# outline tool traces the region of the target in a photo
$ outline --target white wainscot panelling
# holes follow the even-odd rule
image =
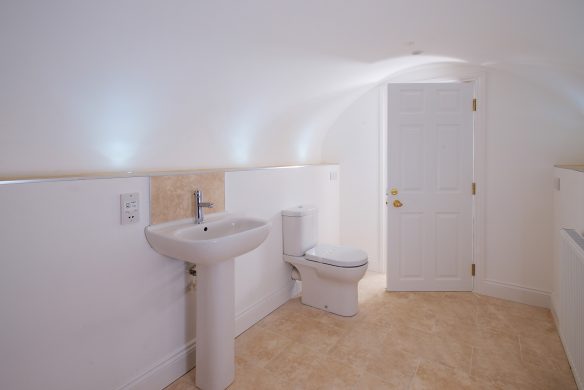
[[[0,185],[0,240],[2,267],[0,274],[0,388],[15,390],[42,389],[50,390],[85,389],[161,389],[192,367],[194,354],[194,291],[190,289],[184,263],[160,256],[149,247],[143,231],[149,220],[149,178],[124,178],[117,179],[80,180]],[[120,221],[120,194],[138,192],[141,200],[140,223],[121,226]]]

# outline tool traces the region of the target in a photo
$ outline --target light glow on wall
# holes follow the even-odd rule
[[[153,128],[156,124],[155,117],[155,112],[147,101],[147,93],[140,93],[140,87],[127,85],[107,88],[99,98],[85,103],[83,119],[91,133],[92,144],[97,152],[109,161],[111,168],[118,169],[130,169],[135,167],[129,166],[129,162],[133,160],[139,151],[139,147],[146,137],[150,135]]]
[[[127,168],[126,164],[134,157],[137,151],[137,145],[126,141],[118,140],[114,140],[104,144],[99,147],[99,152],[111,162],[113,168],[118,168],[125,167]]]
[[[231,151],[230,156],[234,163],[238,165],[244,165],[249,163],[250,159],[251,137],[244,132],[238,132],[230,137],[229,143]]]
[[[306,125],[298,134],[296,148],[296,155],[298,163],[305,163],[308,161],[311,149],[310,149],[314,144],[314,137],[317,133],[313,125]]]
[[[263,120],[257,108],[247,108],[236,116],[231,127],[225,136],[227,140],[226,141],[229,146],[229,154],[230,158],[235,165],[247,165],[252,163],[252,148],[257,139],[257,134],[259,130],[259,124]],[[257,102],[258,108],[261,104]]]
[[[393,58],[375,63],[372,66],[370,71],[364,72],[360,76],[355,82],[359,84],[364,85],[375,83],[385,80],[401,72],[425,65],[445,63],[453,63],[460,64],[465,63],[468,61],[458,58],[444,56],[424,55],[416,55],[414,56],[405,56]]]

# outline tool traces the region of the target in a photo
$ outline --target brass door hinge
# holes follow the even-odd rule
[[[472,111],[475,112],[477,111],[477,99],[475,98],[473,98],[472,107]]]
[[[472,195],[476,195],[476,184],[477,183],[473,182],[471,187],[471,191]]]
[[[474,262],[471,266],[471,276],[475,276],[475,267],[476,269]]]

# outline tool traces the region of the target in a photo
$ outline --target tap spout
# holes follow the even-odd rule
[[[195,224],[200,224],[204,222],[204,213],[203,208],[213,208],[214,204],[210,202],[202,202],[203,196],[202,192],[200,190],[196,190],[194,193],[195,205],[195,211],[194,220]]]

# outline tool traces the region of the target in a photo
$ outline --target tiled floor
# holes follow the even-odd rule
[[[236,378],[230,389],[493,389],[563,390],[577,389],[549,310],[519,304],[470,293],[389,293],[384,291],[385,276],[369,272],[359,286],[360,313],[353,318],[344,318],[302,305],[298,299],[289,301],[236,339]],[[195,390],[195,369],[167,387],[167,390]]]

